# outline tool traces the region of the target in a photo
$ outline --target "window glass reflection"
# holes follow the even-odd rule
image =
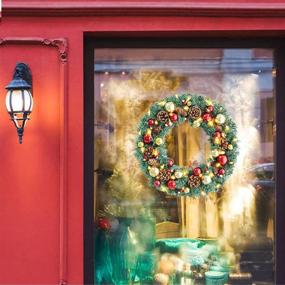
[[[274,80],[273,51],[268,49],[95,49],[95,120],[94,129],[95,143],[94,170],[95,192],[94,217],[95,247],[95,264],[94,275],[96,284],[254,284],[274,284],[274,222],[275,200],[274,149],[275,133]],[[134,155],[135,142],[139,120],[152,103],[172,95],[184,92],[194,93],[209,97],[223,104],[237,125],[240,151],[233,175],[228,180],[220,192],[202,196],[198,199],[189,197],[179,198],[168,196],[149,187],[148,182],[141,171]],[[187,166],[206,161],[209,154],[208,138],[202,129],[193,129],[187,123],[176,128],[167,136],[168,152],[174,159],[176,164]]]

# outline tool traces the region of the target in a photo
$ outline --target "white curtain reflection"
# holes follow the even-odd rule
[[[245,238],[245,235],[250,235],[255,232],[254,225],[255,227],[255,189],[252,185],[248,183],[250,167],[254,165],[260,156],[260,151],[261,147],[259,133],[256,127],[259,119],[257,116],[260,112],[257,99],[258,89],[258,75],[254,74],[230,74],[224,76],[223,84],[224,88],[224,95],[221,100],[233,118],[236,123],[239,143],[239,153],[234,172],[226,184],[226,194],[224,199],[222,216],[224,221],[224,237],[229,238],[234,235],[237,238]]]

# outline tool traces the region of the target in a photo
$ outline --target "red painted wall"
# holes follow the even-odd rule
[[[60,176],[59,172],[60,128],[59,113],[60,107],[59,92],[60,80],[58,55],[56,49],[44,46],[22,45],[8,45],[0,47],[0,188],[0,284],[59,284],[59,202]],[[137,37],[141,33],[155,36],[164,32],[168,35],[175,36],[179,34],[199,35],[238,35],[249,36],[283,34],[285,30],[285,18],[251,18],[229,17],[217,18],[213,17],[133,16],[47,17],[31,17],[5,16],[4,8],[0,26],[0,38],[9,37],[28,37],[33,36],[45,38],[65,37],[68,41],[68,94],[67,115],[68,141],[67,154],[68,158],[67,177],[68,182],[67,205],[67,225],[68,233],[67,256],[67,284],[82,284],[83,280],[83,32],[133,32]],[[18,144],[15,128],[9,120],[4,106],[5,86],[11,79],[13,69],[17,61],[26,62],[32,68],[34,83],[34,110],[25,132],[23,145]],[[15,3],[11,0],[5,0],[4,3]]]
[[[56,273],[51,276],[48,268],[55,273],[59,270],[57,264],[58,256],[58,235],[59,197],[58,193],[59,179],[59,139],[58,135],[59,123],[58,88],[58,80],[59,74],[56,51],[52,49],[47,49],[43,53],[40,47],[28,46],[19,47],[15,46],[0,47],[0,80],[1,92],[0,117],[1,124],[0,139],[1,172],[0,179],[1,212],[0,216],[1,232],[0,239],[1,251],[0,265],[1,269],[0,278],[0,283],[34,281],[49,280],[52,284],[57,282]],[[4,105],[5,91],[3,87],[9,82],[15,65],[18,60],[29,64],[32,70],[34,79],[34,100],[35,108],[31,120],[27,125],[25,132],[23,145],[18,145],[16,131],[9,119]]]

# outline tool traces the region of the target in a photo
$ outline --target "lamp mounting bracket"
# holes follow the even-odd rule
[[[20,62],[18,63],[17,63],[14,71],[13,78],[14,79],[22,79],[26,81],[31,87],[32,85],[32,78],[31,71],[28,65],[24,63]]]

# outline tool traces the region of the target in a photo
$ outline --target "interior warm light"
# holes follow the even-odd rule
[[[32,87],[32,78],[31,73],[29,68],[26,64],[22,63],[18,63],[16,66],[13,77],[13,80],[8,84],[6,88],[8,91],[6,97],[6,107],[11,119],[16,127],[19,139],[19,143],[21,144],[25,126],[30,114],[31,114],[33,107],[33,99],[31,91]]]
[[[253,206],[254,208],[255,188],[250,184],[244,186],[238,187],[235,190],[236,194],[235,196],[235,200],[231,200],[228,214],[231,217],[242,215],[245,209],[252,209]]]

